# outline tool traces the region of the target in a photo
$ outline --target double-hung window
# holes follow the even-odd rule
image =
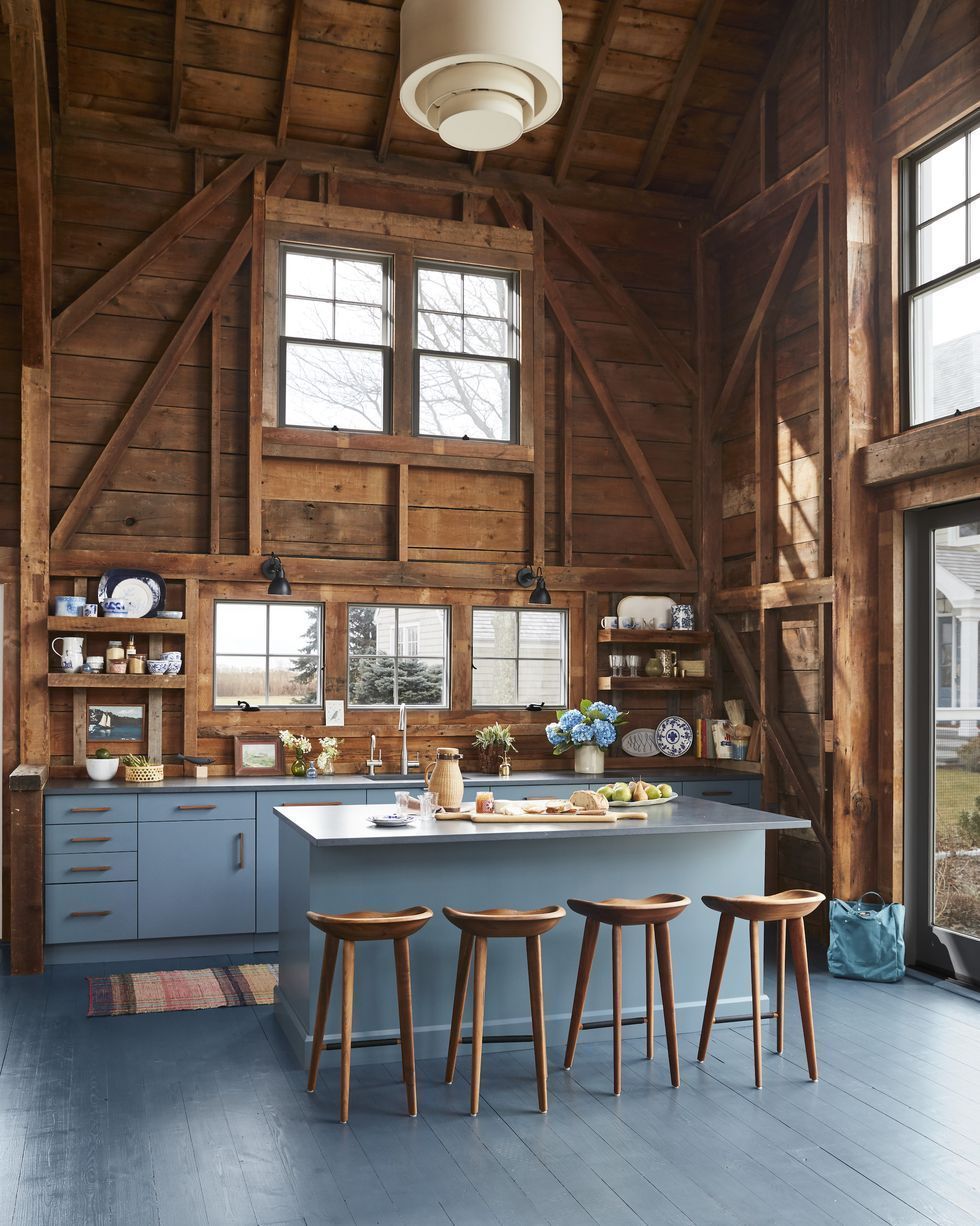
[[[415,431],[418,435],[506,442],[517,440],[520,366],[519,307],[516,274],[508,271],[419,262],[416,266],[415,301]]]
[[[307,247],[284,246],[281,250],[280,389],[280,422],[284,425],[367,432],[383,432],[390,429],[391,363],[390,264],[388,257]]]
[[[449,609],[442,607],[421,606],[349,605],[348,610],[348,703],[351,708],[381,708],[398,706],[403,703],[411,707],[446,708],[449,704]]]
[[[906,199],[908,212],[904,315],[908,350],[908,424],[916,425],[980,406],[980,116],[974,119],[944,135],[908,160],[906,168]]]
[[[472,707],[513,707],[541,703],[548,707],[563,706],[567,697],[567,627],[565,610],[474,608],[472,616]]]
[[[214,708],[235,707],[239,700],[261,707],[310,709],[322,707],[322,605],[280,601],[220,601],[214,605]]]

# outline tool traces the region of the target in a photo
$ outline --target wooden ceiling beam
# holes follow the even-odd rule
[[[556,157],[553,178],[556,186],[560,186],[567,177],[575,147],[583,126],[604,65],[625,0],[606,0],[583,81],[579,85]]]
[[[712,437],[717,437],[734,407],[749,375],[757,339],[766,321],[779,306],[790,289],[800,264],[804,250],[802,238],[815,211],[817,195],[812,189],[800,203],[734,358],[710,417],[710,432]]]
[[[477,151],[473,156],[471,163],[472,175],[477,178],[483,170],[487,156],[486,151]]]
[[[938,6],[936,0],[917,0],[902,37],[892,56],[885,77],[885,96],[889,99],[895,92],[900,78],[906,66],[920,46],[929,29]]]
[[[186,8],[187,0],[176,0],[174,16],[173,49],[169,119],[170,132],[176,132],[180,118],[183,83],[184,53],[184,43],[186,28]]]
[[[688,40],[644,155],[635,183],[638,188],[647,188],[655,176],[700,63],[705,47],[715,28],[724,0],[703,0],[702,8]]]
[[[826,181],[829,173],[829,149],[824,145],[820,150],[757,194],[703,231],[701,237],[713,249],[721,242],[728,243],[757,224],[767,219],[807,191]]]
[[[781,31],[768,62],[717,176],[711,192],[712,206],[717,210],[730,186],[735,174],[748,155],[753,139],[757,137],[759,110],[766,92],[776,85],[785,66],[814,11],[814,0],[795,0]]]
[[[276,131],[276,146],[281,147],[285,140],[289,121],[299,46],[299,34],[303,8],[303,0],[293,0],[288,27],[279,116]]]
[[[378,140],[376,151],[376,158],[379,163],[383,163],[387,158],[389,150],[393,125],[399,102],[400,74],[400,57],[396,57],[390,82],[384,117]]]
[[[623,315],[653,361],[665,367],[684,392],[696,394],[698,385],[697,376],[691,367],[652,318],[638,305],[629,293],[607,270],[587,245],[581,241],[555,207],[536,193],[528,193],[528,199],[566,249],[591,277],[596,287],[617,314]]]
[[[62,343],[176,240],[191,230],[196,224],[230,196],[263,159],[254,155],[242,155],[147,237],[55,317],[53,324],[53,343],[55,347]]]

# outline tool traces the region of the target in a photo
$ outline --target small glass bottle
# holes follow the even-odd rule
[[[135,636],[131,634],[126,648],[125,655],[127,660],[136,656]]]

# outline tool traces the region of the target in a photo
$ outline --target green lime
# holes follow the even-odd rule
[[[109,759],[111,756],[108,750],[104,746],[96,750],[94,757],[97,759]]]

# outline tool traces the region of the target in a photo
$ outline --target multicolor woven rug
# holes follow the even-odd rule
[[[272,1004],[278,979],[278,966],[274,964],[250,964],[215,968],[115,974],[103,977],[89,977],[89,1017],[95,1017],[197,1010],[234,1006]]]

